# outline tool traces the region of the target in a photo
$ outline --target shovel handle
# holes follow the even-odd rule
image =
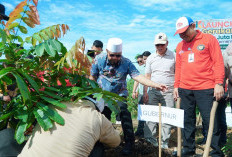
[[[182,145],[181,132],[181,128],[179,127],[177,127],[177,157],[181,157],[181,149]],[[179,109],[180,109],[181,98],[177,98],[176,108]]]
[[[212,138],[213,131],[214,127],[214,124],[215,114],[218,106],[218,102],[216,101],[214,101],[213,104],[210,114],[210,119],[208,132],[207,139],[204,151],[203,157],[208,157],[210,148],[210,146]]]
[[[161,115],[162,117],[161,112],[162,114],[161,107],[161,103],[159,103],[159,157],[161,157],[161,151],[162,153],[161,146],[161,138],[162,126],[162,122]]]

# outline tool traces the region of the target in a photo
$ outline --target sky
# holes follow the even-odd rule
[[[94,40],[101,40],[104,44],[103,50],[105,51],[108,39],[114,37],[121,38],[123,41],[123,55],[135,62],[134,58],[137,54],[141,54],[145,51],[155,52],[154,39],[155,35],[161,32],[167,34],[169,42],[168,48],[173,51],[174,51],[177,45],[181,40],[178,35],[174,36],[175,30],[175,24],[177,19],[182,16],[190,16],[194,21],[198,20],[213,19],[231,19],[232,13],[232,0],[226,0],[221,1],[217,0],[205,0],[201,1],[197,0],[164,0],[160,1],[156,0],[39,0],[38,4],[38,8],[41,24],[34,29],[28,29],[29,33],[27,36],[30,36],[34,33],[44,28],[57,24],[66,24],[70,27],[70,31],[65,36],[61,38],[61,41],[69,50],[82,35],[85,39],[86,43],[86,48],[90,48]],[[1,0],[1,3],[5,5],[6,9],[6,14],[9,14],[15,8],[17,4],[21,2],[20,0]]]

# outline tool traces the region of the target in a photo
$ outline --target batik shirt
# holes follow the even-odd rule
[[[128,96],[127,85],[126,79],[128,74],[133,78],[141,74],[139,72],[136,68],[132,62],[128,59],[122,56],[121,59],[117,65],[111,65],[107,57],[107,54],[100,54],[95,58],[95,62],[96,63],[92,64],[91,75],[97,77],[97,82],[102,89],[108,91],[118,94],[121,96]]]

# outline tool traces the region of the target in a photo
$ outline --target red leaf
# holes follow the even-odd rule
[[[39,25],[40,23],[39,15],[38,12],[37,7],[36,7],[32,5],[29,6],[29,7],[31,11],[32,12],[30,12],[32,16],[36,22],[35,24]]]
[[[61,27],[62,27],[63,35],[64,36],[66,32],[66,28],[65,24],[62,24]]]

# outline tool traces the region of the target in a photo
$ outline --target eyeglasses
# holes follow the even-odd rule
[[[116,54],[109,54],[110,57],[115,57],[119,58],[123,55],[119,54],[115,55]]]
[[[165,46],[165,44],[156,44],[155,46],[159,47],[160,46]]]
[[[136,62],[138,63],[142,63],[144,61],[140,60],[138,61]]]

